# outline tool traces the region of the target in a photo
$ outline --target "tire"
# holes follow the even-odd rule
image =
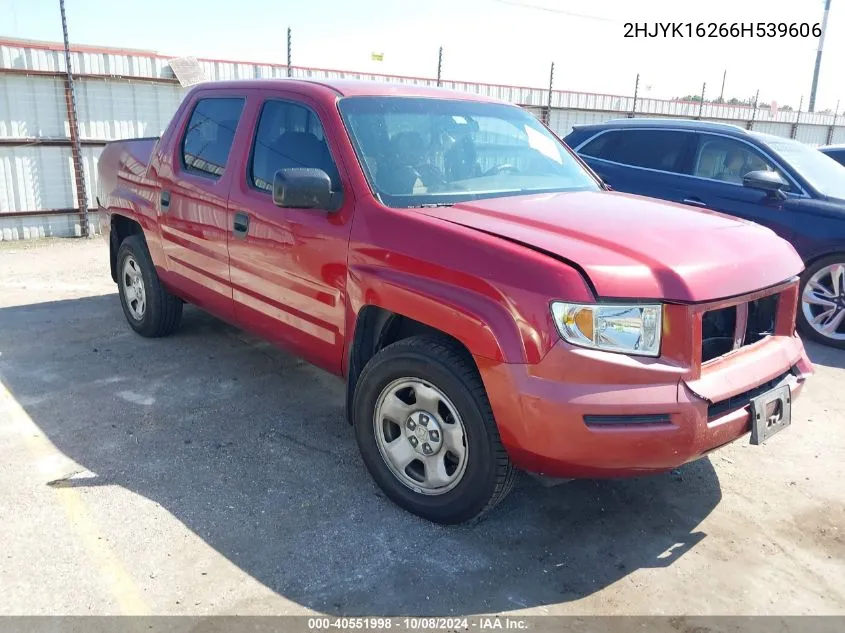
[[[845,253],[822,257],[809,266],[801,276],[800,291],[796,317],[799,332],[803,337],[821,344],[845,350]],[[833,324],[834,320],[839,324],[830,332],[824,332],[824,324]],[[820,287],[815,292],[807,287],[811,282]],[[833,281],[838,278],[839,288],[833,288]],[[808,302],[804,297],[814,297],[817,302]],[[831,317],[822,316],[832,310]],[[821,322],[812,323],[821,317]]]
[[[181,321],[183,304],[180,299],[169,292],[162,286],[142,236],[132,234],[122,242],[118,250],[116,272],[120,299],[124,314],[129,324],[137,333],[150,338],[167,336],[177,329]]]
[[[466,352],[450,342],[428,337],[413,337],[396,342],[379,351],[365,366],[355,388],[352,410],[355,435],[364,463],[374,480],[391,500],[406,510],[436,523],[457,524],[480,517],[504,499],[513,487],[517,471],[511,464],[501,441],[489,401],[476,367]],[[416,459],[402,471],[388,456],[394,447],[405,457],[412,454]],[[436,451],[435,455],[421,454],[428,440]],[[396,406],[397,413],[376,419],[377,413],[390,410]],[[422,443],[411,445],[412,437],[422,437]],[[429,477],[440,478],[435,489]],[[421,424],[428,424],[427,431],[420,432]],[[442,471],[431,464],[444,464]],[[450,477],[451,483],[439,485]]]

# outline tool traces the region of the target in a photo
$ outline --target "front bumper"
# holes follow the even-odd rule
[[[578,348],[561,341],[536,365],[505,364],[476,359],[495,415],[503,444],[516,467],[554,477],[618,477],[665,471],[695,459],[750,432],[751,424],[749,405],[751,397],[777,384],[789,384],[793,400],[800,395],[807,378],[814,371],[800,339],[794,333],[794,309],[787,306],[796,293],[790,288],[782,297],[788,302],[774,335],[703,365],[700,361],[695,324],[707,306],[692,307],[676,306],[670,320],[687,343],[666,347],[661,358],[646,358]]]

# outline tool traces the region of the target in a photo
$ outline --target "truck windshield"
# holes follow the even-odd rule
[[[359,160],[374,192],[385,205],[396,207],[410,207],[430,205],[449,205],[463,201],[522,194],[598,190],[601,186],[573,157],[556,137],[547,130],[528,112],[516,106],[495,103],[427,98],[381,97],[347,97],[339,102],[340,112],[349,131]]]

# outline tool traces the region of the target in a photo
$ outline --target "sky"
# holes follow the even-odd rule
[[[146,49],[166,54],[278,63],[286,62],[286,28],[291,27],[294,65],[436,77],[438,47],[444,47],[442,78],[547,88],[551,61],[555,63],[555,89],[630,95],[639,72],[641,97],[670,98],[700,93],[705,82],[707,98],[720,95],[725,70],[725,98],[751,99],[759,89],[761,102],[798,107],[802,95],[807,109],[818,38],[624,38],[627,22],[724,23],[752,22],[821,23],[825,0],[252,0],[145,0],[141,3],[110,0],[65,0],[71,43]],[[845,108],[845,0],[832,0],[815,110]],[[58,0],[0,0],[0,36],[62,41]],[[383,61],[373,61],[372,53],[383,53]]]

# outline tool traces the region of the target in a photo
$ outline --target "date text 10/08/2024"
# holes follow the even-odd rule
[[[525,619],[510,617],[485,617],[479,616],[474,618],[460,617],[403,617],[399,618],[381,617],[308,617],[308,632],[327,631],[403,631],[451,631],[484,630],[508,630],[521,631],[531,628]]]
[[[748,22],[733,23],[649,22],[628,22],[624,25],[624,38],[653,38],[662,37],[685,38],[729,38],[750,37],[765,38],[788,37],[817,38],[821,36],[822,31],[820,23]]]

